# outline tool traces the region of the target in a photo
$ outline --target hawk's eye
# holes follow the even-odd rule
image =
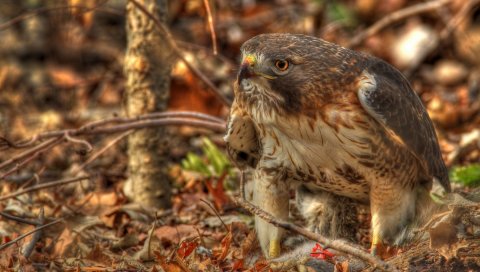
[[[286,60],[276,60],[275,62],[275,66],[279,71],[283,71],[282,72],[287,70],[289,66],[289,62]]]

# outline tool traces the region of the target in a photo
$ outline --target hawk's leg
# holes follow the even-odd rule
[[[303,217],[307,220],[308,228],[312,231],[334,239],[340,238],[354,241],[358,225],[357,218],[357,207],[358,203],[348,197],[339,196],[312,186],[301,185],[297,188],[296,195],[296,201],[298,209]]]
[[[371,253],[375,255],[379,249],[383,246],[383,242],[387,242],[389,244],[393,244],[400,234],[404,233],[407,226],[413,219],[415,214],[416,193],[408,188],[403,188],[387,183],[380,184],[382,183],[373,185],[370,192],[370,206],[372,218],[371,223],[372,240],[371,243]]]
[[[286,180],[278,179],[273,175],[268,175],[261,170],[256,170],[254,174],[254,185],[253,200],[255,204],[263,210],[271,214],[276,218],[284,220],[288,220],[289,210],[289,189]],[[284,230],[281,228],[276,227],[265,221],[257,216],[255,216],[255,225],[258,237],[262,250],[266,256],[273,258],[279,256],[280,252],[280,245]]]

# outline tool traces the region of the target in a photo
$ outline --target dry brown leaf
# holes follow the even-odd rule
[[[183,241],[177,251],[177,255],[180,259],[184,260],[186,258],[198,247],[198,243],[195,241]]]
[[[251,230],[248,234],[246,238],[241,245],[241,250],[243,258],[244,258],[252,254],[258,247],[258,242],[255,230]]]
[[[214,180],[210,179],[206,181],[206,186],[208,190],[210,195],[212,196],[215,206],[218,210],[223,211],[223,209],[227,203],[230,203],[230,200],[226,193],[223,185],[223,181],[226,175],[225,173],[224,175],[217,180],[215,186],[213,185],[213,181]]]
[[[107,210],[103,213],[100,216],[100,218],[105,225],[111,228],[113,228],[116,226],[121,226],[130,221],[130,218],[128,214],[123,211],[122,210],[123,206],[117,206],[115,207]]]
[[[2,254],[0,254],[0,268],[5,271],[8,271],[8,268],[12,268],[14,264],[14,261],[13,257],[16,251],[18,251],[18,247],[15,245],[8,247],[2,251]],[[9,242],[7,241],[2,241],[5,242]]]
[[[166,257],[162,256],[157,252],[155,253],[156,257],[159,262],[162,269],[166,272],[185,272],[185,270],[179,265],[175,262],[174,261],[170,262],[167,261]]]
[[[130,233],[126,235],[119,240],[113,243],[111,247],[112,250],[125,249],[134,246],[138,244],[140,240],[139,239],[138,234],[134,233]]]
[[[181,240],[184,240],[190,238],[196,237],[199,235],[198,234],[194,225],[189,225],[181,224],[183,225],[171,226],[163,226],[156,229],[155,232],[156,237],[162,241],[166,241],[172,243],[172,244],[176,244],[180,243]]]
[[[61,67],[49,67],[51,68],[47,70],[54,85],[55,85],[62,88],[71,88],[76,86],[80,84],[84,81],[82,77],[76,72],[73,70],[69,68]]]
[[[120,203],[120,199],[116,191],[112,191],[110,192],[93,192],[83,198],[88,200],[88,202],[83,204],[82,209],[83,212],[89,214],[102,214],[106,210]],[[81,198],[80,201],[84,201]]]
[[[170,110],[183,110],[194,111],[220,116],[224,107],[223,105],[212,93],[205,89],[204,85],[197,78],[180,60],[174,67],[171,85],[171,93],[168,108]],[[191,131],[191,128],[187,129]]]
[[[73,6],[72,11],[72,16],[76,17],[81,22],[82,26],[86,28],[90,28],[93,23],[94,13],[95,15],[95,10],[93,9],[96,5],[96,0],[70,0],[70,5]],[[76,6],[80,6],[88,8],[93,10],[87,12],[86,13],[84,9],[76,8],[74,7]]]
[[[145,240],[143,248],[140,251],[136,252],[133,258],[137,260],[148,261],[153,259],[153,253],[152,246],[151,241],[152,243],[152,237],[154,237],[155,225],[154,223],[149,231],[147,239]]]
[[[216,258],[218,261],[224,261],[230,251],[231,244],[233,236],[232,234],[231,227],[231,225],[228,232],[222,240],[221,243],[221,248],[219,252],[214,252],[214,254]]]
[[[100,244],[95,244],[91,251],[89,252],[85,258],[85,259],[94,261],[97,263],[103,264],[108,266],[111,265],[112,261],[113,261],[111,257],[109,255],[105,254],[106,250],[99,245]]]
[[[69,228],[65,228],[61,234],[59,238],[58,238],[53,251],[52,256],[56,257],[60,257],[64,256],[65,252],[69,249],[70,245],[74,242],[73,239],[74,236]]]

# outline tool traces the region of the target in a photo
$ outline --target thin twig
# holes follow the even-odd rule
[[[35,185],[3,196],[0,196],[0,201],[3,201],[17,196],[20,195],[43,189],[59,186],[83,180],[88,179],[91,177],[89,176],[82,176],[80,177],[70,178],[54,181],[44,183]]]
[[[180,118],[163,118],[165,119],[153,120],[149,120],[133,122],[128,124],[123,124],[109,127],[101,128],[97,128],[93,130],[83,132],[77,131],[78,134],[90,135],[99,134],[105,134],[112,133],[121,132],[133,129],[137,129],[154,127],[168,125],[178,125],[176,126],[186,125],[194,127],[205,128],[218,132],[225,132],[225,126],[221,124],[208,121],[186,119]]]
[[[213,54],[216,55],[217,55],[217,51],[216,34],[214,26],[212,14],[211,12],[209,0],[203,0],[204,4],[207,14],[208,23],[210,31],[212,41],[213,49]]]
[[[44,172],[46,168],[45,166],[42,166],[38,173],[34,173],[31,179],[30,179],[26,182],[20,186],[20,190],[21,189],[28,187],[33,183],[40,183],[40,174]]]
[[[126,117],[118,117],[101,120],[90,123],[85,125],[80,128],[80,130],[90,130],[96,127],[114,123],[127,123],[135,121],[154,119],[178,117],[198,119],[213,122],[222,123],[222,125],[225,121],[217,117],[202,113],[198,112],[186,111],[168,111],[166,112],[156,112],[138,116],[130,118]]]
[[[36,232],[44,229],[53,225],[57,224],[62,221],[63,221],[63,218],[60,218],[44,225],[38,227],[24,234],[9,242],[0,245],[0,250],[2,250],[14,244],[28,236]]]
[[[65,141],[66,139],[69,143],[70,142],[83,145],[86,147],[86,152],[88,153],[92,151],[93,149],[93,147],[88,141],[80,139],[77,139],[73,137],[68,133],[65,133]]]
[[[386,27],[391,24],[402,20],[409,17],[422,13],[428,12],[439,8],[451,2],[451,0],[436,0],[434,1],[426,2],[411,6],[405,8],[392,13],[383,18],[365,30],[353,37],[347,46],[351,48],[360,45],[364,40],[373,35],[379,32]]]
[[[63,136],[67,133],[71,136],[76,136],[88,134],[87,131],[93,131],[95,128],[112,124],[125,124],[143,120],[151,120],[168,118],[177,117],[197,119],[220,124],[221,126],[225,126],[225,121],[217,117],[197,112],[183,111],[172,111],[170,112],[159,112],[142,115],[130,118],[124,117],[116,117],[95,121],[84,125],[78,129],[72,129],[49,131],[37,134],[27,140],[19,141],[17,144],[4,138],[4,141],[8,141],[9,145],[15,148],[24,148],[33,145],[36,141],[43,140],[54,137]],[[0,167],[1,170],[3,163]]]
[[[211,208],[217,217],[218,217],[222,224],[225,228],[228,233],[229,230],[227,226],[221,217],[218,212],[213,205],[204,199],[199,199],[203,202],[210,207],[210,210]]]
[[[109,149],[125,137],[129,135],[134,131],[130,130],[123,133],[115,138],[102,148],[95,153],[90,156],[84,163],[79,166],[74,168],[71,173],[74,177],[77,174],[93,161],[95,160]]]
[[[27,244],[23,246],[22,253],[23,256],[28,259],[33,251],[36,244],[39,241],[43,234],[43,230],[37,230],[33,235],[31,241]],[[39,212],[38,221],[40,225],[44,225],[45,223],[44,211],[43,206]]]
[[[27,150],[16,156],[0,164],[0,170],[29,156],[36,153],[37,152],[39,152],[47,150],[55,145],[60,142],[63,138],[64,137],[58,137],[56,138],[50,139],[38,145],[31,149]]]
[[[321,243],[325,247],[331,248],[344,253],[358,258],[370,264],[376,268],[386,271],[397,271],[397,269],[389,264],[370,254],[357,248],[353,245],[347,242],[340,240],[332,240],[321,235],[307,230],[298,226],[274,217],[270,214],[249,202],[237,197],[234,199],[235,203],[266,221],[274,225],[299,234],[311,240]]]
[[[173,51],[196,76],[205,83],[217,98],[222,101],[224,105],[229,106],[231,105],[231,101],[224,95],[222,91],[217,88],[202,72],[188,61],[183,54],[183,53],[176,43],[167,27],[161,22],[153,15],[142,5],[135,0],[127,0],[136,6],[140,10],[156,24],[159,29],[163,32],[165,39],[169,44]]]
[[[37,157],[42,153],[37,151],[32,155],[28,157],[24,160],[21,162],[16,164],[15,167],[12,168],[8,171],[7,172],[0,175],[0,180],[1,180],[17,171],[25,165],[37,158]]]
[[[10,146],[15,146],[15,148],[24,148],[34,144],[40,140],[47,140],[39,144],[0,164],[0,170],[9,167],[18,162],[24,160],[25,163],[18,164],[11,169],[5,174],[0,173],[0,177],[5,176],[17,170],[27,162],[32,160],[28,159],[29,155],[35,157],[40,153],[53,147],[66,138],[74,142],[86,145],[89,150],[92,148],[90,144],[83,140],[73,138],[73,136],[104,134],[123,132],[136,129],[148,128],[167,125],[185,125],[212,130],[216,132],[224,132],[226,126],[225,121],[219,118],[205,114],[193,112],[165,112],[161,113],[153,113],[132,118],[118,117],[93,122],[85,125],[78,129],[70,129],[44,132],[36,135],[28,140],[15,143],[7,140]]]
[[[8,213],[6,213],[2,211],[0,211],[0,215],[3,217],[8,219],[11,220],[22,223],[35,226],[41,225],[38,221],[34,221],[32,220],[19,217],[12,215]]]

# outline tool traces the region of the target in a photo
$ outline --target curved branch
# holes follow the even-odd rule
[[[48,188],[54,187],[83,180],[88,179],[91,177],[89,176],[80,176],[82,177],[69,178],[61,180],[43,183],[32,186],[25,189],[20,190],[3,196],[0,196],[0,201],[3,201],[23,194],[43,189]]]

